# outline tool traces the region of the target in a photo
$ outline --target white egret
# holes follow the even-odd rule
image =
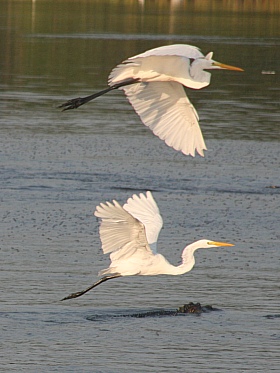
[[[108,81],[109,87],[101,91],[86,97],[72,99],[59,106],[65,110],[74,109],[114,89],[122,89],[136,112],[140,117],[144,125],[150,128],[156,136],[165,141],[167,145],[187,155],[195,156],[195,150],[203,157],[203,151],[207,149],[198,122],[199,118],[195,109],[187,97],[183,86],[194,89],[200,89],[209,85],[211,74],[204,70],[221,69],[243,71],[243,69],[223,64],[212,59],[213,51],[204,56],[198,48],[190,45],[177,44],[152,49],[138,55],[129,58],[114,68],[110,74]]]
[[[122,206],[117,201],[102,203],[96,208],[94,215],[102,220],[99,231],[104,255],[110,253],[111,264],[108,268],[100,271],[98,275],[102,277],[95,283],[86,289],[72,294],[62,299],[63,300],[79,297],[103,282],[115,278],[123,276],[144,275],[157,275],[161,274],[172,275],[180,275],[190,271],[193,267],[195,263],[194,252],[200,248],[207,248],[223,246],[235,246],[229,243],[220,242],[204,239],[195,242],[185,247],[182,253],[182,263],[178,266],[174,266],[167,261],[163,255],[157,253],[157,239],[163,224],[162,218],[157,205],[153,198],[152,193],[148,191],[146,194],[134,195],[126,201],[128,202]]]

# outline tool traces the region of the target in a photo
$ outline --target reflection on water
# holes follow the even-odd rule
[[[1,83],[0,88],[3,128],[19,127],[36,129],[44,131],[52,129],[52,123],[66,131],[76,125],[78,130],[95,132],[100,129],[99,123],[105,121],[106,129],[115,131],[124,127],[130,130],[132,123],[139,132],[144,133],[138,117],[134,114],[121,93],[116,93],[108,99],[100,99],[75,113],[59,115],[54,112],[57,105],[72,97],[83,96],[106,86],[108,73],[118,63],[128,57],[153,47],[174,43],[188,43],[199,46],[204,53],[214,50],[214,59],[245,68],[243,75],[230,72],[212,72],[212,85],[200,91],[188,90],[188,94],[199,112],[204,135],[209,138],[234,138],[268,140],[279,140],[280,135],[277,127],[279,112],[279,56],[280,32],[278,23],[279,1],[257,3],[252,10],[252,1],[230,2],[211,1],[145,2],[125,1],[121,2],[107,1],[56,1],[12,2],[0,1],[5,16],[1,30]],[[30,121],[22,121],[22,116],[17,114],[16,108],[25,111]],[[275,75],[264,75],[261,71],[274,71]],[[122,120],[124,115],[129,120]],[[114,115],[117,109],[118,117]]]

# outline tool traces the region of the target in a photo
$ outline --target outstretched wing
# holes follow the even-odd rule
[[[143,123],[151,129],[156,136],[165,141],[167,145],[185,154],[195,156],[195,150],[202,156],[204,156],[203,151],[207,149],[202,135],[198,121],[199,117],[195,109],[187,97],[183,87],[180,83],[172,82],[154,82],[150,83],[138,83],[128,86],[122,88],[131,104],[141,119]]]
[[[174,44],[172,45],[171,45],[159,47],[152,49],[140,54],[129,58],[129,60],[140,57],[155,56],[160,56],[173,55],[195,59],[200,58],[205,56],[201,53],[200,49],[194,46],[183,44]]]
[[[164,46],[152,49],[145,52],[129,58],[125,60],[114,68],[109,75],[108,80],[108,84],[111,86],[124,82],[127,80],[136,79],[143,82],[162,81],[176,81],[184,85],[184,86],[196,89],[200,89],[208,85],[210,82],[201,82],[194,79],[189,72],[190,60],[195,60],[199,58],[204,58],[204,56],[198,48],[194,46],[182,44],[176,44],[174,45]]]
[[[144,224],[146,233],[147,240],[153,253],[156,254],[156,247],[159,233],[163,225],[163,221],[160,212],[151,192],[147,190],[146,195],[142,193],[139,196],[135,194],[130,198],[128,199],[126,204],[122,207],[131,214],[135,218]]]
[[[96,207],[94,214],[96,217],[101,218],[101,221],[99,230],[103,253],[111,253],[110,257],[112,261],[122,259],[128,259],[137,252],[143,256],[148,256],[153,255],[149,245],[147,241],[144,224],[135,218],[122,207],[117,201],[113,201],[113,203],[109,202],[103,203]]]

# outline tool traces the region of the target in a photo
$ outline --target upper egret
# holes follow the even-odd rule
[[[229,243],[220,242],[204,239],[195,242],[185,247],[182,253],[182,263],[178,266],[174,266],[167,261],[163,255],[159,254],[156,250],[158,236],[163,224],[162,218],[157,205],[153,198],[152,193],[148,191],[146,194],[134,195],[126,201],[128,202],[122,206],[117,201],[102,203],[96,208],[94,215],[102,220],[99,231],[104,255],[110,253],[111,264],[108,268],[100,271],[98,275],[103,277],[85,290],[74,293],[62,299],[63,300],[79,297],[98,285],[107,280],[123,276],[142,275],[157,275],[161,274],[174,275],[181,275],[191,270],[195,263],[194,252],[200,248],[206,248],[222,246],[235,246]]]
[[[127,59],[113,69],[108,78],[109,87],[101,91],[86,97],[72,99],[59,106],[65,110],[74,109],[112,90],[121,88],[144,124],[150,128],[156,136],[165,141],[167,145],[187,155],[195,156],[195,150],[203,157],[203,150],[207,150],[198,122],[199,118],[195,109],[187,97],[183,86],[195,89],[200,89],[209,85],[211,74],[204,70],[217,69],[225,69],[239,71],[244,69],[223,64],[212,59],[213,51],[204,56],[198,48],[190,45],[176,44],[152,49]]]

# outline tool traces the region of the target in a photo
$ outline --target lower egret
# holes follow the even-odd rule
[[[176,44],[152,49],[127,59],[113,69],[110,74],[108,81],[109,87],[101,91],[86,97],[72,99],[58,106],[64,110],[74,109],[112,90],[122,89],[136,112],[140,117],[144,125],[150,128],[156,136],[165,141],[167,145],[187,155],[195,156],[195,151],[204,156],[203,151],[207,149],[198,123],[199,117],[194,107],[188,99],[183,86],[194,89],[200,89],[210,84],[211,74],[204,70],[221,69],[244,71],[240,68],[223,64],[212,59],[213,51],[204,56],[198,48],[194,46],[181,44]]]
[[[167,261],[163,255],[157,253],[157,239],[163,224],[162,218],[157,205],[150,191],[145,194],[134,195],[126,201],[128,202],[122,206],[117,201],[102,203],[96,208],[94,215],[102,220],[99,231],[104,255],[110,253],[111,264],[108,268],[100,271],[98,275],[102,277],[96,282],[85,290],[70,294],[61,300],[77,298],[105,281],[123,276],[144,275],[157,275],[161,274],[172,275],[180,275],[190,271],[193,267],[195,263],[194,252],[200,248],[207,248],[223,246],[235,246],[229,243],[220,242],[204,239],[195,242],[185,247],[182,253],[182,263],[178,266],[174,266]]]

